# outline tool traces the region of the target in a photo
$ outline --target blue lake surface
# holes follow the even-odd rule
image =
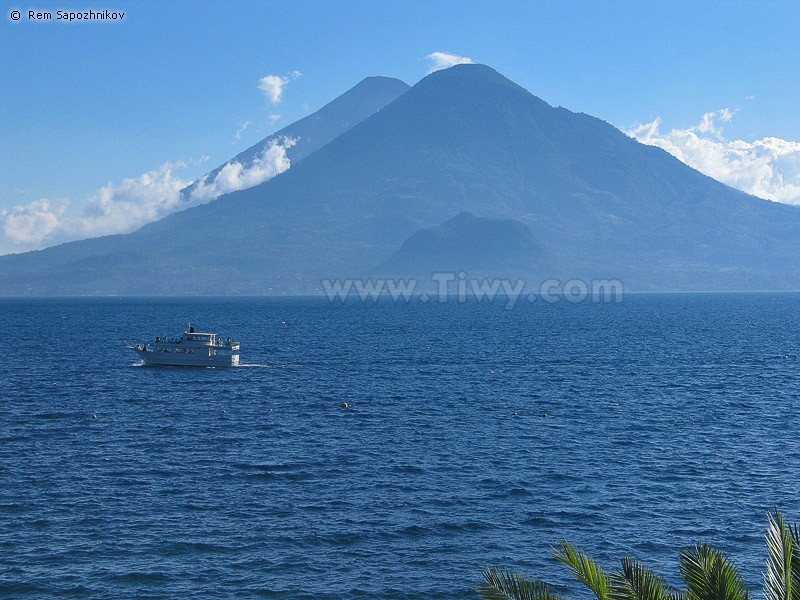
[[[629,553],[677,582],[677,549],[700,540],[729,551],[757,595],[765,557],[766,512],[778,504],[791,521],[800,521],[800,294],[627,295],[621,304],[525,304],[506,311],[502,304],[330,303],[323,299],[2,299],[0,309],[0,596],[12,598],[127,598],[469,599],[483,565],[509,566],[557,584],[563,594],[584,597],[550,555],[550,546],[565,537],[591,553],[607,568]],[[180,332],[187,322],[241,341],[244,368],[228,369],[142,368],[126,345]]]

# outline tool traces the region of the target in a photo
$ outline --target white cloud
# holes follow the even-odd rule
[[[674,129],[667,133],[660,133],[661,118],[634,128],[625,133],[641,142],[662,148],[686,164],[709,176],[735,188],[766,199],[789,204],[800,204],[800,143],[773,137],[769,137],[751,142],[725,139],[721,124],[732,120],[734,113],[727,108],[704,114],[699,124],[686,130]]]
[[[270,75],[261,78],[259,83],[258,88],[263,91],[271,103],[275,104],[280,102],[284,86],[289,82],[288,78],[279,76]]]
[[[261,78],[258,87],[266,96],[272,104],[280,103],[284,88],[291,80],[295,80],[302,75],[299,71],[292,71],[286,76],[269,75]]]
[[[269,118],[271,123],[273,124],[282,117],[278,114],[271,114],[267,117]]]
[[[189,183],[173,173],[186,166],[183,162],[165,164],[136,178],[125,179],[117,186],[110,183],[93,194],[79,216],[63,216],[70,201],[65,199],[56,201],[41,199],[27,205],[0,210],[0,254],[34,250],[73,240],[134,231],[143,225],[177,211],[210,201],[223,194],[257,185],[286,170],[291,166],[285,150],[295,144],[297,140],[285,138],[279,141],[275,140],[264,148],[263,152],[247,166],[234,162],[227,163],[212,179],[207,175],[201,178],[189,196],[181,192]]]
[[[228,162],[211,180],[207,174],[198,180],[195,187],[190,196],[190,201],[192,205],[208,202],[223,194],[255,186],[287,170],[291,165],[290,161],[286,154],[286,150],[294,145],[297,140],[290,138],[284,138],[280,141],[272,140],[247,168],[239,162]]]
[[[64,232],[73,232],[76,237],[87,237],[129,232],[146,223],[156,220],[181,208],[180,190],[190,183],[173,175],[173,171],[185,167],[184,162],[172,163],[167,162],[157,169],[146,173],[137,178],[124,179],[118,187],[110,183],[96,192],[85,207],[81,216],[76,218],[66,220],[62,223]]]
[[[72,217],[63,216],[70,200],[62,199],[54,202],[46,199],[38,200],[27,205],[0,211],[0,254],[33,250],[73,240],[132,231],[144,224],[158,219],[182,207],[180,190],[189,183],[173,176],[173,170],[186,166],[182,163],[166,163],[157,169],[146,173],[137,178],[125,179],[118,187],[110,183],[90,197],[81,215]]]
[[[118,187],[111,183],[101,188],[90,197],[80,216],[64,216],[70,200],[62,199],[55,201],[41,199],[24,206],[19,206],[0,211],[0,254],[34,250],[73,240],[129,232],[184,207],[179,191],[189,183],[173,175],[174,170],[186,166],[180,163],[166,163],[157,169],[146,173],[137,178],[124,179]]]
[[[430,61],[429,74],[435,71],[447,68],[459,64],[473,64],[472,59],[442,52],[435,52],[424,57],[426,60]]]
[[[0,210],[0,229],[2,233],[0,240],[0,253],[5,254],[13,252],[21,252],[34,248],[40,241],[57,227],[59,223],[59,219],[67,207],[68,202],[64,200],[52,202],[46,199],[41,199],[24,206],[16,206],[9,209]]]
[[[242,133],[248,128],[252,121],[246,120],[237,131],[235,134],[235,138],[234,142],[231,143],[234,144],[238,141],[241,140]]]

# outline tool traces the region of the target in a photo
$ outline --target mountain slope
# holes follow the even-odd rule
[[[286,139],[293,140],[294,144],[287,147],[286,155],[294,166],[304,158],[322,147],[354,125],[362,121],[382,108],[410,89],[409,85],[398,79],[379,76],[366,78],[350,89],[314,113],[291,124],[243,151],[230,160],[211,171],[202,179],[212,181],[227,164],[239,163],[246,169],[251,167],[257,158],[273,143],[282,143]],[[196,187],[196,182],[181,191],[184,197],[188,198]]]
[[[54,251],[31,272],[21,273],[16,265],[28,258],[0,260],[0,292],[19,293],[29,285],[35,293],[279,293],[319,291],[319,279],[364,274],[391,257],[408,237],[423,228],[437,226],[464,210],[484,218],[517,220],[527,225],[533,236],[582,275],[619,278],[631,289],[783,289],[800,287],[800,208],[772,203],[738,192],[693,170],[660,149],[640,144],[599,119],[551,106],[482,64],[457,66],[431,74],[388,105],[275,178],[259,186],[224,196],[209,204],[171,215],[128,236],[118,236],[100,249],[78,246]],[[93,281],[74,283],[72,277],[88,277],[87,272],[97,274]]]

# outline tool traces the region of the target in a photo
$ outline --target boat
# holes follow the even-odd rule
[[[155,337],[155,343],[126,346],[138,354],[146,365],[174,366],[221,367],[235,367],[239,365],[239,355],[240,343],[232,341],[228,338],[224,342],[219,334],[198,332],[190,325],[180,338]]]

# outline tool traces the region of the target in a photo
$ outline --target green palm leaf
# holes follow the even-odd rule
[[[768,553],[767,567],[764,576],[764,593],[767,600],[800,600],[800,533],[797,524],[787,525],[784,521],[780,511],[777,507],[773,514],[768,514],[769,526],[765,536]]]
[[[553,593],[548,585],[540,581],[532,579],[518,572],[514,572],[506,569],[488,567],[483,569],[481,574],[485,582],[475,587],[477,595],[484,600],[564,600],[559,596]]]
[[[560,545],[554,549],[553,556],[568,567],[571,574],[579,581],[592,590],[598,600],[611,600],[610,593],[610,581],[608,577],[593,559],[580,550],[572,547],[567,541],[562,541]]]
[[[611,600],[682,600],[681,595],[670,587],[663,578],[657,575],[650,569],[629,557],[623,557],[621,570],[611,576]]]
[[[698,544],[692,547],[682,550],[679,557],[680,573],[687,586],[686,594],[689,600],[748,600],[749,594],[739,572],[726,557],[723,553],[706,544]]]

